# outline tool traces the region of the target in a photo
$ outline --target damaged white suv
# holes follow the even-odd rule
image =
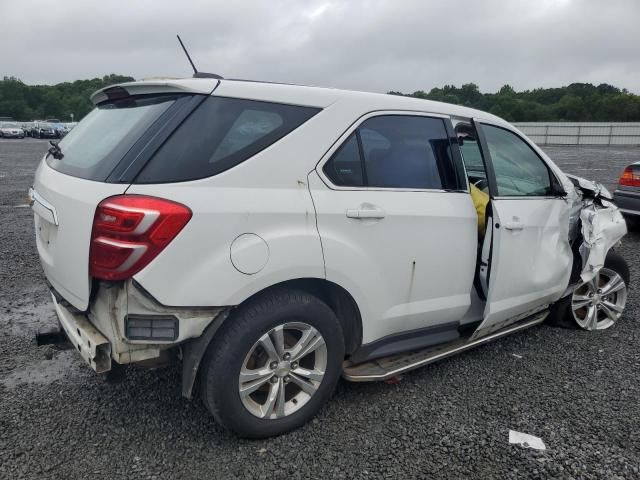
[[[627,231],[623,218],[602,186],[565,175],[544,153],[508,123],[490,114],[457,106],[397,96],[214,78],[133,82],[107,88],[92,95],[96,108],[45,156],[37,170],[31,196],[38,250],[62,329],[83,358],[100,374],[125,363],[154,367],[174,361],[182,364],[182,394],[190,398],[197,379],[205,405],[219,422],[243,436],[260,437],[278,434],[304,424],[328,400],[340,376],[352,381],[379,381],[550,319],[592,330],[607,328],[621,318],[630,277],[625,261],[611,250]],[[486,198],[474,204],[469,189]]]

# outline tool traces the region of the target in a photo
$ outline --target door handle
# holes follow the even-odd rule
[[[507,230],[511,230],[515,231],[519,230],[523,230],[524,226],[524,224],[520,222],[509,222],[504,225],[504,226]]]
[[[359,219],[383,219],[386,214],[384,210],[380,208],[376,207],[370,208],[354,208],[346,210],[346,215],[348,218]]]

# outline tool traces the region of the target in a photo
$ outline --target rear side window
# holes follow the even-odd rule
[[[418,116],[400,115],[384,115],[366,119],[325,165],[324,172],[336,186],[423,189],[463,189],[455,169],[450,141],[443,119]]]
[[[92,111],[58,143],[63,157],[56,160],[50,153],[45,160],[52,168],[62,173],[90,180],[104,181],[110,173],[139,138],[156,120],[176,102],[177,96],[153,96],[129,97],[120,100],[103,103]]]
[[[363,168],[356,133],[353,133],[339,148],[333,156],[331,160],[326,164],[324,169],[325,173],[332,181],[336,186],[353,186],[360,187],[365,186],[363,178]]]
[[[172,135],[152,158],[136,179],[136,183],[154,183],[175,182],[198,179],[218,174],[235,166],[248,159],[285,136],[317,113],[321,109],[266,102],[220,97],[210,97],[202,103]]]

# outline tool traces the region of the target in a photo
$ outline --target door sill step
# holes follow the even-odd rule
[[[360,382],[381,381],[418,368],[502,337],[531,327],[543,322],[547,316],[549,312],[545,311],[533,315],[522,321],[486,336],[473,340],[465,338],[443,346],[433,347],[414,352],[405,353],[377,359],[358,364],[343,367],[343,378],[349,381]]]

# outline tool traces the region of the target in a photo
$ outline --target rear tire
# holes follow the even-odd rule
[[[243,437],[262,438],[281,434],[301,426],[311,419],[331,396],[340,377],[345,348],[340,322],[330,308],[316,297],[302,291],[278,288],[257,297],[238,308],[225,322],[208,347],[200,371],[201,393],[206,406],[218,423]]]
[[[563,328],[574,329],[580,328],[572,310],[574,293],[585,284],[581,281],[577,288],[571,294],[560,300],[551,306],[550,312],[546,322],[550,325]],[[627,291],[630,284],[630,274],[627,262],[623,257],[614,251],[610,251],[607,255],[604,265],[604,269],[614,272],[621,277],[624,282]]]

